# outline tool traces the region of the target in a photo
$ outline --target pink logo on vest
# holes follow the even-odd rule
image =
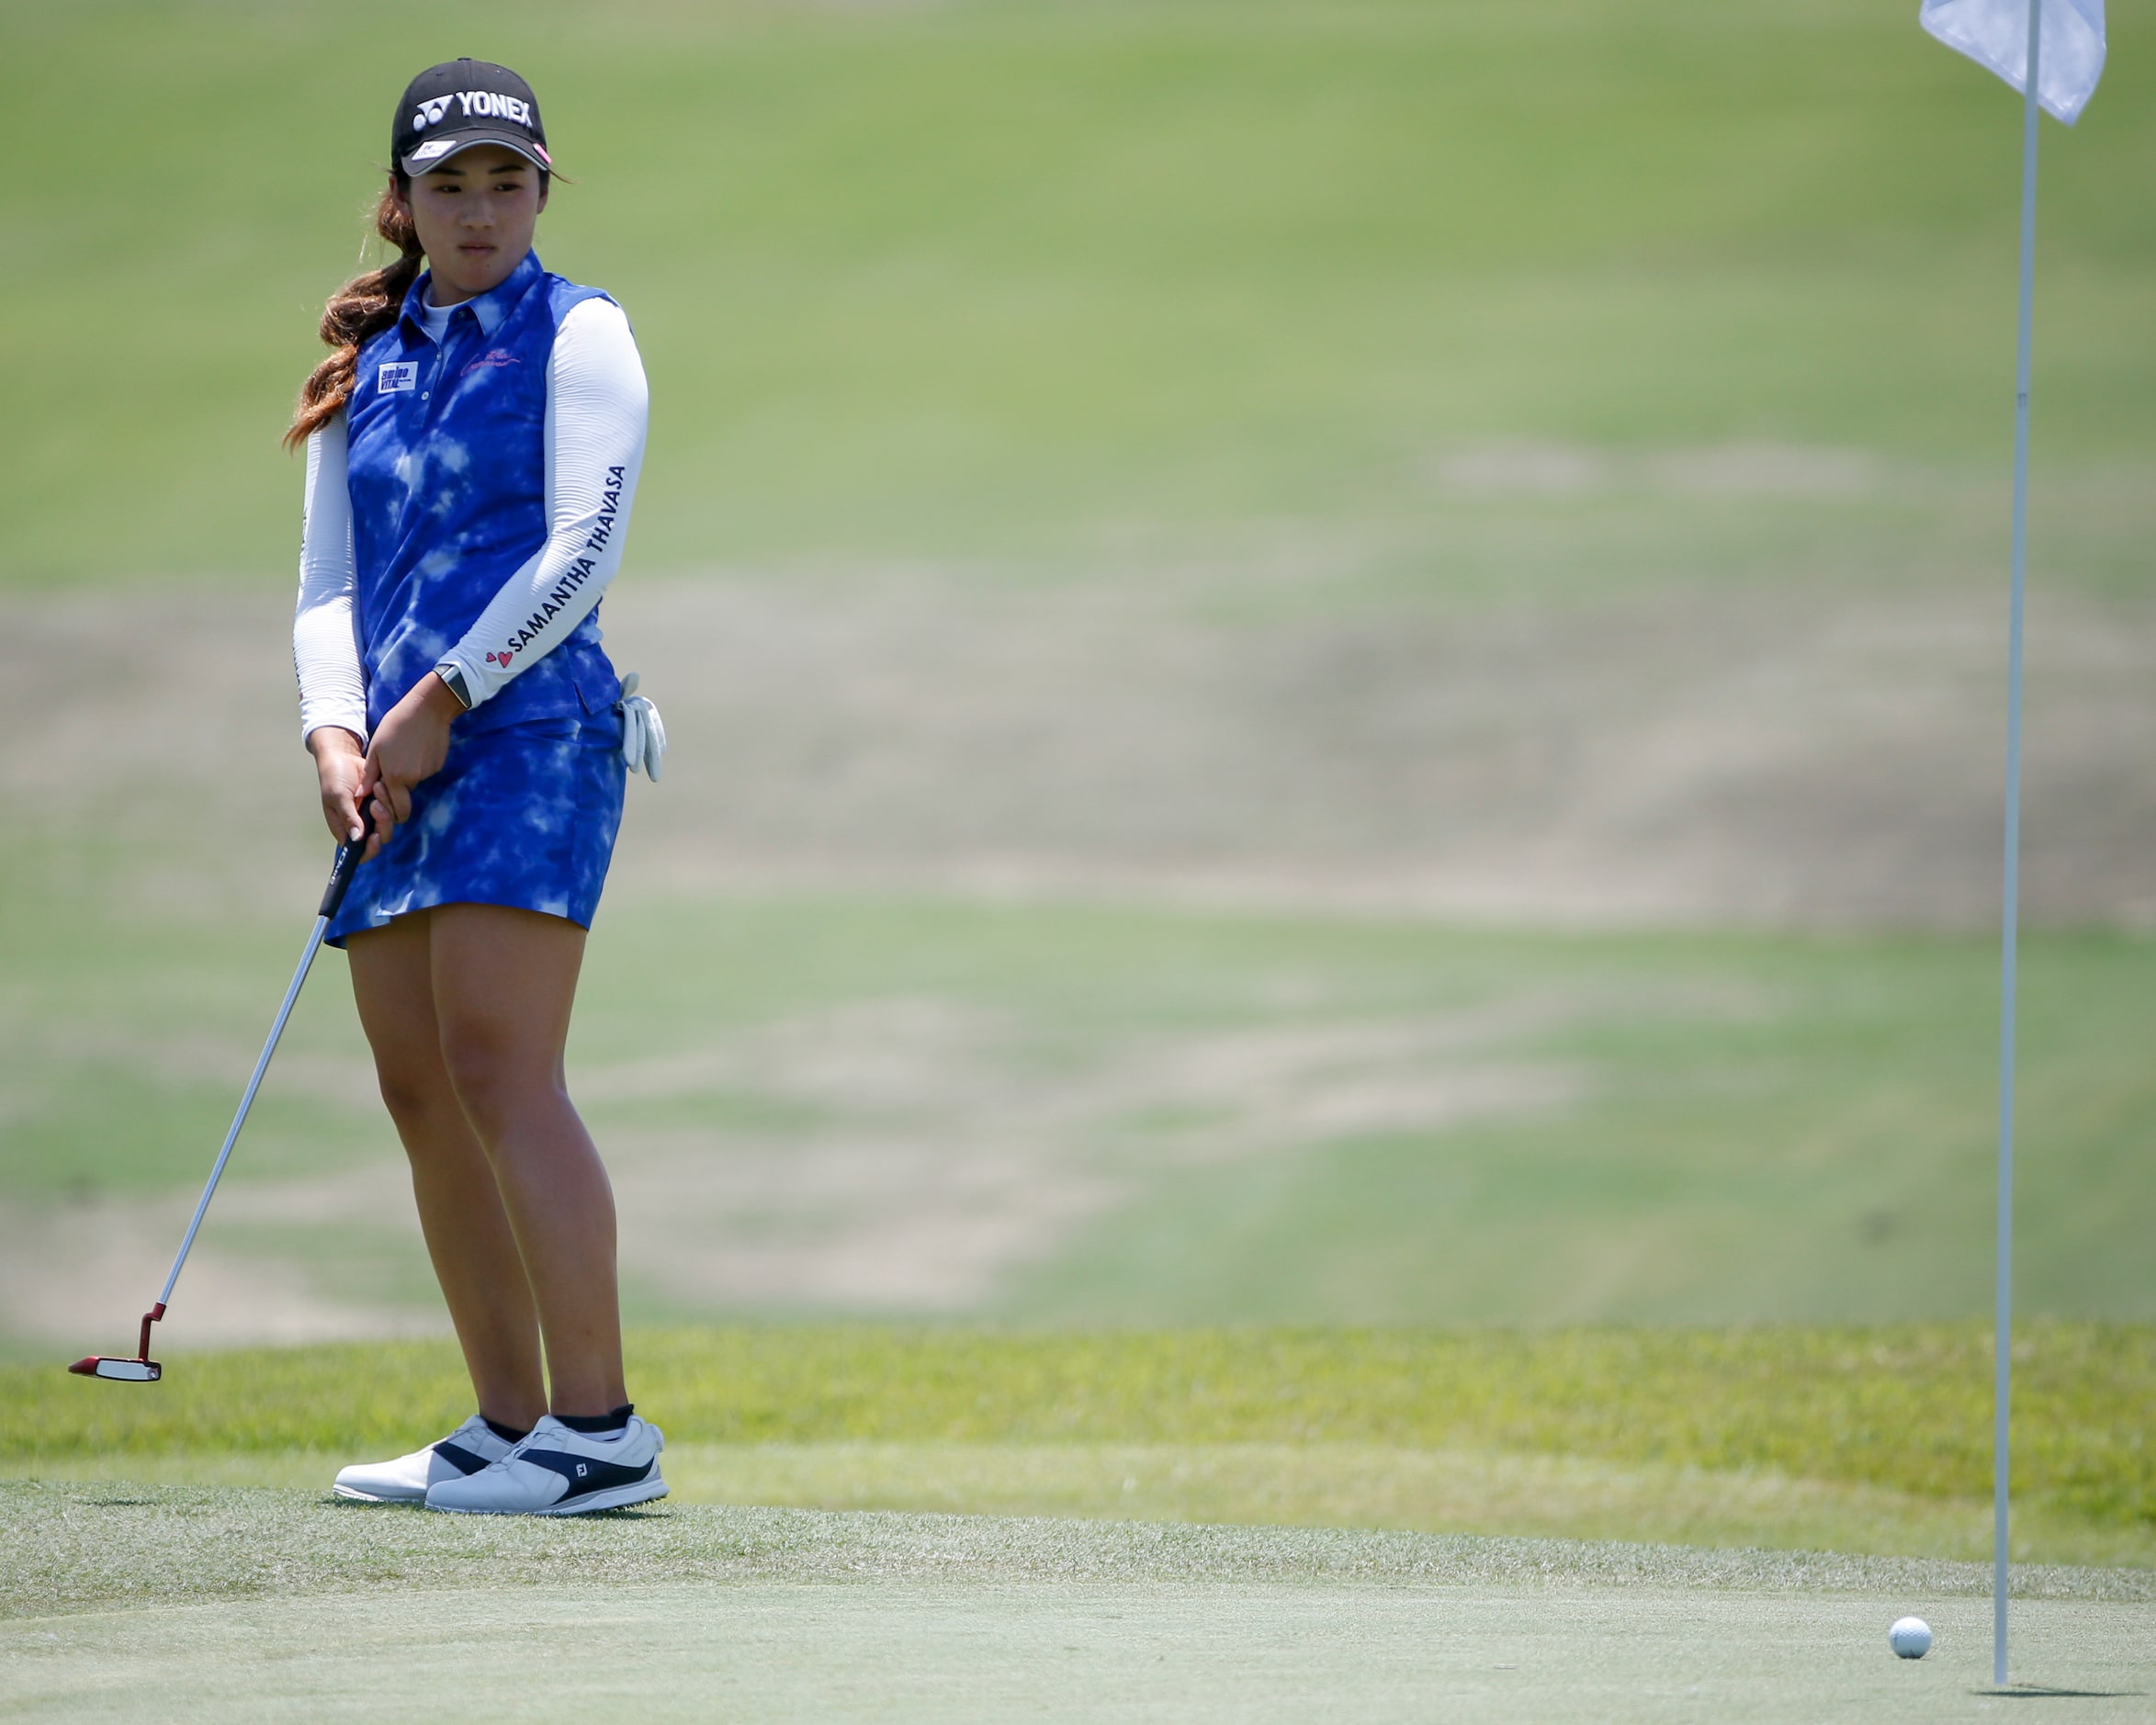
[[[520,365],[521,361],[514,355],[502,348],[495,348],[463,367],[460,376],[468,376],[478,369]]]

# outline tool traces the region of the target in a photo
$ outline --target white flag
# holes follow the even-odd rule
[[[2042,0],[2038,100],[2043,108],[2066,124],[2074,124],[2098,84],[2106,56],[2103,0]],[[1920,21],[1925,31],[1997,74],[2019,92],[2026,93],[2029,0],[1923,0]]]

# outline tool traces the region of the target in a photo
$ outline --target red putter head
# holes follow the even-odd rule
[[[151,1326],[164,1315],[165,1306],[162,1301],[145,1313],[141,1321],[138,1357],[128,1359],[90,1356],[73,1363],[68,1369],[70,1373],[122,1381],[156,1382],[162,1378],[162,1364],[147,1358]]]
[[[160,1362],[144,1359],[119,1359],[100,1357],[86,1357],[70,1365],[68,1369],[71,1373],[124,1381],[150,1382],[161,1380],[162,1369]]]

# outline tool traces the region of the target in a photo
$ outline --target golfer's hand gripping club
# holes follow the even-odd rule
[[[325,925],[340,909],[358,868],[365,859],[368,840],[374,829],[371,809],[363,805],[357,811],[362,829],[358,837],[341,845],[336,853],[332,874],[318,909],[318,919]],[[315,937],[318,945],[321,933],[326,933],[326,925]]]

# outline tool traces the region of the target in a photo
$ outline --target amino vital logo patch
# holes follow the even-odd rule
[[[377,389],[379,394],[408,392],[416,389],[419,366],[417,361],[383,362],[378,366]]]

